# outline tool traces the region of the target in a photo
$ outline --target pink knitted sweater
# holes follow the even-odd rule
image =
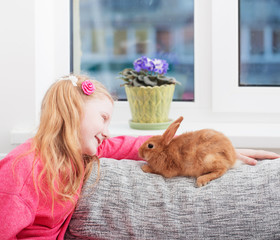
[[[59,202],[54,204],[54,210],[52,215],[52,203],[50,194],[45,196],[41,193],[36,192],[33,181],[37,176],[42,168],[42,164],[39,158],[34,167],[34,177],[32,173],[32,168],[34,156],[33,151],[27,155],[17,163],[13,174],[13,163],[16,157],[30,150],[31,144],[31,140],[29,140],[12,151],[4,158],[0,162],[0,240],[11,239],[43,239],[47,240],[58,239],[63,239],[66,230],[72,215],[74,207],[71,202],[65,202],[62,206]],[[141,160],[138,156],[138,149],[143,142],[149,138],[149,136],[132,137],[126,136],[111,138],[104,141],[98,148],[97,154],[100,158],[102,157],[118,159],[126,159]],[[76,203],[78,198],[77,192]],[[81,183],[80,190],[83,185]]]

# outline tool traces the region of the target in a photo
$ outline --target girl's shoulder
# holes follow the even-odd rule
[[[28,139],[27,141],[22,144],[19,145],[6,155],[0,162],[0,166],[2,167],[2,166],[7,164],[9,165],[11,164],[15,166],[18,164],[22,167],[24,168],[28,168],[33,165],[32,164],[34,159],[34,152],[32,149],[32,139]]]
[[[30,151],[32,147],[32,139],[28,139],[28,140],[21,144],[16,147],[8,153],[4,159],[8,157],[9,158],[14,158],[26,153]]]
[[[0,160],[0,187],[1,191],[7,192],[10,188],[14,194],[16,189],[19,191],[27,181],[27,179],[32,179],[32,169],[37,169],[38,165],[34,159],[34,151],[32,151],[32,139],[29,139],[24,143],[18,146],[9,153],[7,155],[4,159]]]

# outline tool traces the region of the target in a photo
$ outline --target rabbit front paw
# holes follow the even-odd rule
[[[142,171],[148,173],[152,173],[153,172],[152,169],[148,166],[150,165],[144,164],[146,165],[141,166]]]
[[[204,176],[201,176],[197,178],[196,185],[197,187],[201,187],[207,185],[208,184],[210,180],[209,181],[208,177]]]

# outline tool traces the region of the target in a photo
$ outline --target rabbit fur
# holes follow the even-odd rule
[[[148,162],[141,167],[144,172],[159,174],[167,178],[178,176],[182,176],[195,177],[197,188],[205,185],[212,180],[221,177],[229,169],[233,167],[236,161],[236,152],[230,140],[223,134],[217,131],[210,129],[204,129],[191,132],[187,132],[177,136],[175,134],[183,119],[183,117],[178,117],[166,130],[163,135],[153,136],[143,143],[139,149],[139,156]]]

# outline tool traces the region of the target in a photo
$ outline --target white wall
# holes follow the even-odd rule
[[[45,91],[54,80],[59,76],[69,73],[69,62],[63,59],[69,59],[69,41],[64,39],[69,39],[69,28],[64,26],[69,26],[69,0],[63,0],[58,1],[52,0],[44,0],[40,1],[34,0],[10,0],[0,2],[0,27],[1,31],[0,44],[0,77],[1,81],[0,94],[0,158],[11,150],[17,145],[11,144],[18,142],[14,137],[19,137],[18,133],[22,132],[22,138],[26,138],[31,136],[30,131],[35,130],[39,114],[39,106]],[[57,38],[62,40],[57,42]],[[11,134],[14,132],[18,134]]]
[[[34,1],[8,0],[10,1],[1,1],[0,6],[0,27],[1,31],[0,44],[0,66],[1,71],[0,104],[1,117],[0,120],[0,153],[4,153],[12,149],[13,147],[10,143],[10,131],[16,126],[19,128],[30,128],[35,122],[35,74],[34,70],[35,64],[35,42],[34,5]]]

